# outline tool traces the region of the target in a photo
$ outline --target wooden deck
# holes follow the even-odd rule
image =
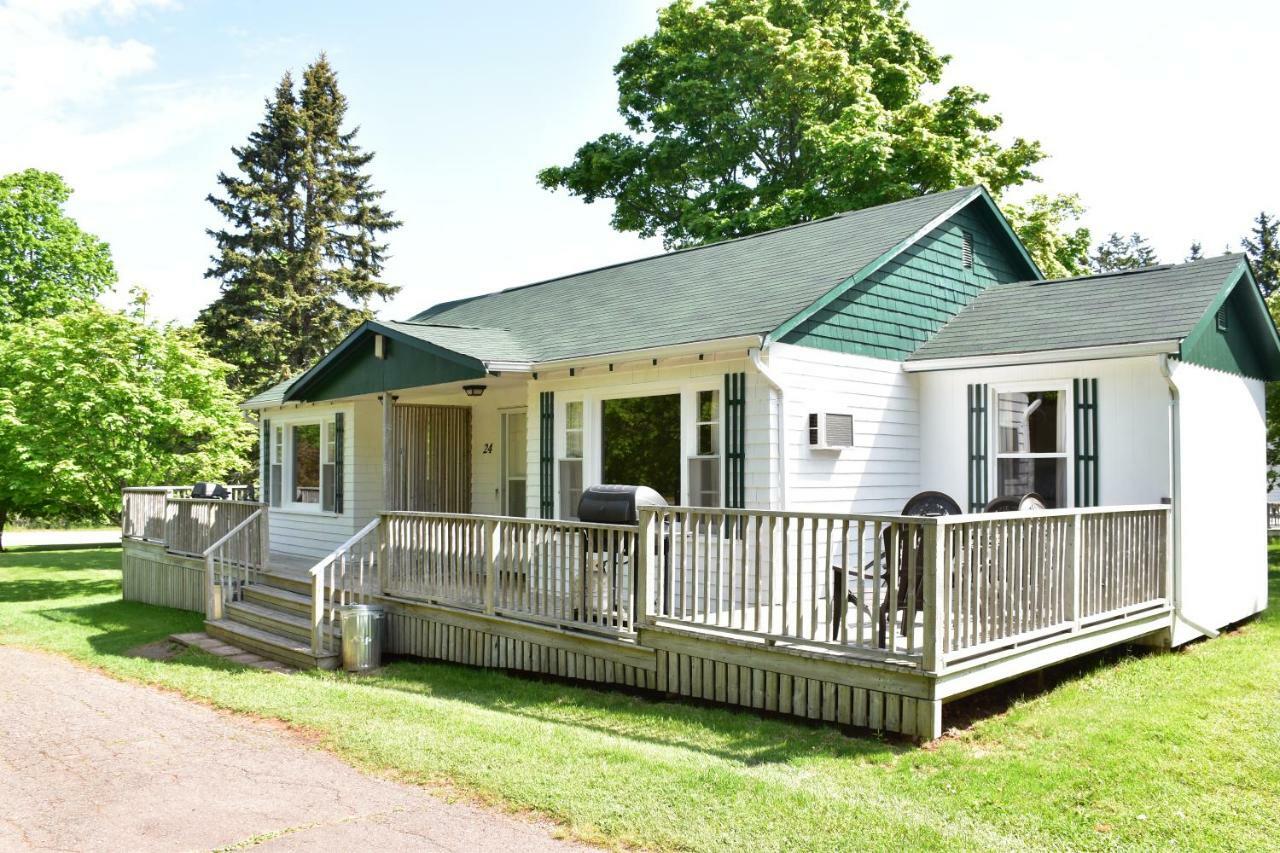
[[[265,549],[267,514],[255,505],[202,508],[178,501],[164,526],[142,517],[125,544],[125,597],[203,611],[213,588],[225,597],[215,629],[240,634],[256,651],[277,634],[291,661],[336,662],[338,607],[355,601],[382,604],[390,613],[388,648],[392,652],[627,686],[930,738],[941,734],[943,702],[1060,661],[1169,630],[1168,506],[1143,506],[931,518],[669,508],[645,511],[638,527],[405,511],[384,513],[321,561]],[[178,548],[136,534],[147,530],[178,533]],[[193,519],[174,525],[174,513]]]

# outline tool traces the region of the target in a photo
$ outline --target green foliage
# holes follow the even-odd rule
[[[237,465],[256,436],[225,383],[229,367],[203,354],[190,331],[147,324],[137,317],[91,305],[56,316],[0,328],[0,421],[0,534],[8,514],[94,519],[118,513],[122,486],[219,478]]]
[[[1197,240],[1192,242],[1185,262],[1192,262],[1200,260],[1204,258],[1203,249],[1201,242]]]
[[[1263,211],[1255,218],[1250,236],[1241,241],[1241,245],[1251,263],[1255,278],[1264,298],[1268,297],[1275,292],[1280,283],[1280,220]]]
[[[1086,210],[1077,194],[1061,194],[1053,196],[1037,193],[1025,205],[1006,203],[1001,208],[1034,260],[1047,278],[1071,277],[1090,274],[1089,255],[1091,235],[1086,227],[1076,224]]]
[[[374,155],[355,144],[356,130],[342,131],[348,101],[339,90],[336,74],[323,55],[305,71],[299,93],[287,72],[266,104],[266,115],[243,147],[233,148],[240,174],[217,176],[223,194],[207,198],[229,225],[209,232],[218,247],[206,276],[221,280],[221,294],[196,320],[214,354],[237,368],[231,382],[238,391],[253,392],[306,368],[372,315],[370,300],[392,296],[399,288],[379,280],[387,254],[380,237],[401,224],[378,203],[383,193],[373,188],[366,170]]]
[[[1157,265],[1159,262],[1154,250],[1142,234],[1135,232],[1126,237],[1114,231],[1106,240],[1098,244],[1090,262],[1094,271],[1100,273],[1138,269]]]
[[[75,221],[66,215],[63,209],[72,192],[59,175],[32,169],[0,177],[0,284],[0,324],[54,315],[89,301],[112,286],[117,278],[108,246],[96,237],[81,230]]]
[[[538,180],[548,189],[562,188],[590,203],[602,198],[614,200],[613,227],[647,236],[661,235],[668,248],[706,243],[972,183],[985,183],[994,193],[1034,178],[1031,168],[1044,157],[1038,143],[1016,138],[1007,148],[993,139],[1002,119],[981,109],[988,96],[965,86],[954,86],[935,100],[926,100],[924,90],[939,84],[946,61],[905,19],[906,4],[897,0],[715,0],[702,4],[678,0],[660,12],[657,31],[627,46],[614,70],[627,133],[607,133],[581,146],[570,164],[542,169]]]

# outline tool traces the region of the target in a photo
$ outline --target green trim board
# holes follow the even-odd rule
[[[904,360],[990,285],[1020,280],[1039,271],[1023,262],[1016,241],[1001,227],[1003,219],[977,197],[949,215],[874,272],[833,295],[827,303],[778,339],[785,343],[899,361]],[[966,266],[966,255],[972,256],[972,263]]]
[[[724,378],[725,424],[724,507],[738,509],[745,508],[745,424],[746,372],[726,373]]]
[[[967,389],[968,497],[968,512],[981,512],[989,500],[988,445],[988,384],[969,384]]]
[[[544,519],[554,519],[554,392],[545,391],[540,393],[539,428],[539,503],[540,517]]]
[[[1100,506],[1098,446],[1099,442],[1097,391],[1098,379],[1073,379],[1074,416],[1073,420],[1074,456],[1074,506],[1079,507]]]
[[[1181,343],[1180,356],[1184,362],[1247,377],[1272,381],[1280,378],[1280,336],[1259,290],[1247,260],[1241,259],[1226,277],[1219,292],[1208,305],[1199,321]]]

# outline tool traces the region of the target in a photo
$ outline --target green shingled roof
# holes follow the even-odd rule
[[[982,194],[981,187],[968,187],[841,214],[791,227],[594,270],[469,299],[439,304],[415,316],[409,325],[420,322],[510,331],[509,344],[536,362],[767,333],[783,325],[860,270],[906,242],[940,217]]]
[[[1191,334],[1232,278],[1246,273],[1242,255],[1231,254],[1195,262],[1075,278],[992,285],[910,356],[908,361],[996,355],[1163,341],[1181,341]]]

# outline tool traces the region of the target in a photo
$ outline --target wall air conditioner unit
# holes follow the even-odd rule
[[[852,414],[826,413],[810,413],[808,423],[808,443],[811,448],[837,450],[854,445],[854,423]]]

